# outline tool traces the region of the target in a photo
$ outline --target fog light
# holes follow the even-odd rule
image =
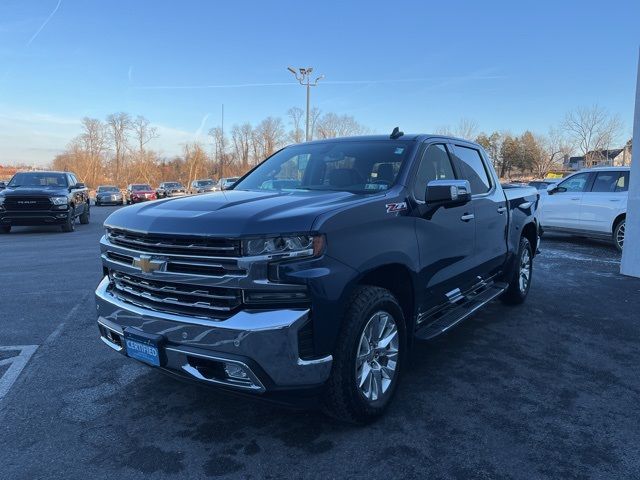
[[[224,366],[225,373],[228,377],[232,378],[241,379],[248,379],[248,373],[241,365],[229,363],[225,363]]]

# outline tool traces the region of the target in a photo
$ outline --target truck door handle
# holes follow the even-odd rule
[[[499,208],[498,206],[497,212],[500,214],[502,214],[506,212],[507,208],[504,206],[500,206]]]
[[[581,199],[578,197],[573,197],[575,198],[571,198],[571,200],[577,201]]]
[[[460,219],[465,222],[467,222],[474,219],[475,217],[475,215],[473,214],[463,214]]]

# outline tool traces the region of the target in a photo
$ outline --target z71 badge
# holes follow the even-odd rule
[[[400,203],[395,203],[385,204],[387,213],[394,213],[403,211],[407,210],[407,203],[405,202],[398,202]]]

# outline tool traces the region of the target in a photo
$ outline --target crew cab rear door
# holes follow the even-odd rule
[[[427,293],[426,297],[431,305],[425,305],[427,309],[447,301],[447,294],[458,290],[463,291],[473,283],[473,276],[475,236],[475,227],[473,221],[468,220],[473,216],[473,204],[469,204],[438,209],[434,210],[417,208],[416,233],[420,254],[420,276]],[[434,180],[448,180],[461,178],[453,166],[448,147],[444,142],[426,143],[413,181],[412,196],[418,205],[425,207],[425,193],[428,182]]]
[[[626,209],[626,202],[628,194],[629,172],[618,170],[604,170],[596,173],[593,181],[583,194],[580,211],[580,229],[607,234],[612,233],[613,224],[616,217]]]
[[[508,208],[506,198],[497,178],[493,173],[493,168],[488,164],[488,160],[474,144],[453,143],[454,162],[462,175],[462,179],[468,180],[471,186],[472,200],[475,218],[471,222],[475,227],[475,247],[473,256],[474,273],[486,279],[497,272],[503,265],[506,259],[507,249]]]

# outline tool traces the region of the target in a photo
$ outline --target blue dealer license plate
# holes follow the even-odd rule
[[[135,334],[128,330],[124,330],[124,336],[127,356],[141,361],[154,366],[160,366],[160,350],[157,342],[150,338],[146,338],[141,335]]]

